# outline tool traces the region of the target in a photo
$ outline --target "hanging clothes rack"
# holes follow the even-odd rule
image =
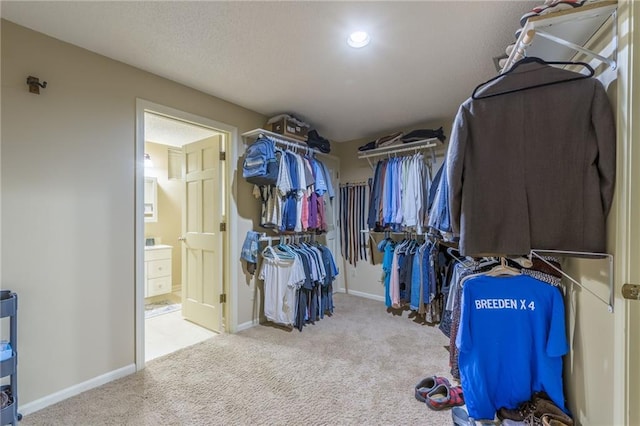
[[[312,232],[304,233],[281,234],[273,236],[269,236],[263,232],[259,237],[258,241],[263,242],[268,242],[270,243],[276,241],[283,242],[287,240],[292,241],[297,241],[307,239],[314,243],[318,234]]]
[[[255,129],[250,131],[246,132],[241,135],[245,141],[251,139],[256,139],[261,137],[265,137],[273,141],[277,145],[284,147],[300,150],[311,153],[318,154],[324,154],[320,151],[308,146],[302,141],[298,141],[292,138],[288,139],[282,135],[262,129]]]
[[[416,153],[425,150],[430,150],[434,161],[436,156],[434,148],[439,145],[439,140],[436,138],[431,138],[407,143],[399,145],[392,145],[358,152],[358,158],[367,160],[373,170],[374,166],[370,159],[376,157],[394,156],[399,153],[412,151]]]
[[[585,290],[601,301],[608,305],[608,311],[613,314],[614,310],[614,298],[613,255],[606,253],[583,252],[554,250],[542,250],[532,249],[529,256],[532,260],[533,256],[534,256],[559,273],[564,277],[568,279],[579,287]],[[609,300],[604,299],[584,285],[542,257],[544,255],[548,255],[560,257],[568,257],[588,259],[607,259],[609,270],[608,276],[609,284]]]
[[[616,69],[617,34],[617,0],[605,0],[568,10],[529,18],[525,24],[518,39],[501,72],[505,73],[520,59],[525,56],[536,56],[551,60],[558,60],[562,55],[562,48],[576,51],[594,58],[606,64],[612,69]],[[613,59],[607,58],[578,44],[587,42],[595,33],[611,16],[613,20],[612,29],[612,38],[614,46],[612,54]],[[553,42],[552,45],[536,43],[539,37]],[[577,42],[569,41],[570,38]]]

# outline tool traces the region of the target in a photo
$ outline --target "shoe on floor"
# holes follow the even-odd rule
[[[535,408],[535,415],[542,420],[546,415],[549,419],[549,421],[554,421],[553,426],[559,426],[563,425],[570,426],[574,425],[572,418],[568,415],[552,401],[550,399],[544,392],[537,392],[532,398]]]
[[[454,426],[474,426],[474,422],[469,417],[467,412],[464,408],[460,407],[453,407],[452,412],[452,418]]]
[[[501,420],[509,420],[518,421],[522,422],[531,414],[535,412],[535,406],[532,401],[526,401],[518,405],[518,407],[513,409],[509,409],[505,407],[501,407],[497,412],[497,417]]]
[[[541,419],[543,426],[570,426],[574,425],[572,420],[571,423],[567,423],[566,418],[562,416],[558,416],[554,414],[544,414]]]
[[[435,387],[426,397],[426,405],[433,410],[441,410],[458,406],[461,406],[465,404],[463,397],[462,386],[457,386],[451,387],[441,384]]]
[[[421,402],[425,402],[427,396],[435,387],[439,385],[443,385],[450,386],[450,383],[447,378],[433,375],[435,376],[430,376],[423,379],[415,386],[415,398]]]
[[[543,419],[546,415],[549,426],[574,426],[573,420],[560,408],[553,403],[545,392],[536,392],[529,400],[522,403],[515,409],[510,409],[503,407],[498,410],[497,415],[500,420],[507,419],[517,421],[523,421],[527,424],[532,425],[542,425],[544,421]]]
[[[538,6],[523,15],[520,20],[520,24],[523,28],[528,19],[534,16],[543,16],[548,14],[571,9],[582,6],[583,0],[553,0],[547,3],[546,1],[544,5]]]

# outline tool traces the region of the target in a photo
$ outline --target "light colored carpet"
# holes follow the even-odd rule
[[[201,343],[149,362],[143,371],[107,384],[24,417],[21,426],[44,425],[331,425],[452,425],[450,410],[434,411],[414,398],[414,385],[424,377],[435,374],[450,377],[448,364],[447,339],[437,328],[419,324],[408,318],[406,311],[401,317],[388,314],[382,302],[337,293],[334,314],[304,328],[302,333],[262,324],[234,335],[220,335]]]

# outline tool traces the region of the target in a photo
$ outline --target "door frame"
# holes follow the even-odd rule
[[[224,291],[228,295],[227,302],[223,308],[224,332],[235,332],[237,325],[238,306],[237,287],[233,283],[237,283],[237,268],[229,267],[230,263],[229,259],[230,253],[238,253],[240,249],[238,239],[233,237],[237,228],[238,214],[236,205],[233,201],[236,197],[236,187],[234,183],[234,167],[238,160],[238,143],[239,133],[236,127],[207,118],[136,97],[135,180],[135,223],[134,242],[135,264],[134,290],[135,312],[134,318],[135,324],[135,359],[136,371],[142,370],[145,366],[145,328],[144,305],[144,147],[145,140],[144,127],[144,115],[146,111],[155,113],[217,130],[225,134],[224,149],[226,153],[224,164],[225,185],[226,189],[224,198],[225,208],[224,212],[227,229],[223,237],[223,281]]]
[[[640,177],[640,150],[635,149],[640,141],[640,122],[632,119],[640,110],[640,78],[637,74],[640,69],[640,32],[636,27],[640,17],[640,5],[632,0],[625,0],[618,3],[618,62],[617,101],[618,105],[617,126],[618,149],[617,156],[618,169],[616,191],[618,201],[615,252],[616,261],[614,274],[615,282],[615,365],[613,369],[614,390],[613,419],[614,424],[637,424],[640,420],[640,409],[637,405],[637,399],[640,395],[640,368],[637,364],[640,341],[637,330],[640,311],[640,302],[623,299],[620,289],[624,283],[640,284],[640,269],[636,261],[640,253],[640,222],[637,218],[637,213],[640,208],[640,190],[635,184]]]

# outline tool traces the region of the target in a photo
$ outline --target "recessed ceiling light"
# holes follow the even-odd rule
[[[347,40],[348,45],[354,48],[361,48],[369,44],[370,40],[370,37],[367,32],[361,31],[358,31],[351,33]]]

